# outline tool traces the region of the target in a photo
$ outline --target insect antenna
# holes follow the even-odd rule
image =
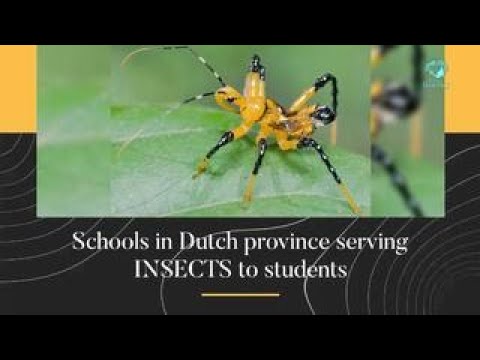
[[[127,65],[138,55],[142,53],[154,51],[169,51],[184,50],[190,53],[204,66],[208,69],[208,70],[223,87],[227,86],[223,79],[215,69],[201,56],[189,46],[183,45],[181,46],[168,46],[144,47],[137,49],[127,54],[121,61],[121,67],[125,67]],[[207,97],[213,96],[216,92],[211,91],[199,95],[188,98],[178,103],[169,109],[164,113],[163,117],[167,117],[173,112],[177,110],[182,106],[193,102],[201,100]],[[133,142],[141,136],[148,126],[144,126],[131,137],[124,142],[120,147],[117,153],[119,155]]]
[[[193,102],[203,100],[204,98],[213,96],[216,93],[212,91],[211,92],[207,92],[199,95],[190,97],[180,102],[179,102],[173,106],[165,112],[164,116],[168,116],[169,115],[173,112],[177,110],[184,105],[186,105]]]
[[[202,65],[206,67],[209,71],[223,87],[227,86],[223,79],[215,69],[201,56],[194,50],[189,46],[183,46],[166,46],[150,47],[146,47],[140,48],[131,52],[125,56],[121,62],[121,67],[125,67],[135,56],[141,53],[153,51],[166,51],[185,50],[192,54]]]
[[[162,119],[169,116],[173,112],[177,110],[182,106],[191,103],[195,101],[201,100],[207,97],[213,96],[216,92],[208,92],[195,96],[191,97],[182,101],[171,107],[163,114]],[[136,140],[144,133],[148,126],[147,124],[141,128],[131,137],[123,142],[117,152],[117,157],[132,143]]]
[[[328,171],[333,178],[349,206],[352,209],[353,213],[360,216],[362,212],[358,204],[357,204],[350,191],[340,177],[337,172],[331,161],[321,145],[315,140],[311,138],[304,138],[299,142],[298,147],[300,149],[305,148],[309,148],[313,149],[317,152]]]

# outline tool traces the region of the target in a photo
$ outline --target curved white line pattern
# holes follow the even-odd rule
[[[2,153],[0,153],[0,158],[1,158],[10,154],[13,153],[20,142],[22,140],[23,134],[19,134],[14,144],[5,151]]]
[[[457,152],[446,159],[445,163],[449,163],[450,161],[467,153],[473,150],[480,149],[480,144],[478,144],[473,146],[472,146]]]
[[[11,187],[15,186],[19,184],[25,180],[29,178],[34,174],[36,170],[36,166],[30,170],[28,174],[17,180],[16,180],[12,183],[4,183],[6,184],[0,183],[0,188],[5,187]]]
[[[413,258],[431,243],[437,236],[435,233],[434,235],[425,241],[416,250],[412,257],[410,257],[401,274],[397,287],[397,293],[408,268],[411,262],[413,265]],[[410,280],[407,284],[405,297],[405,309],[407,314],[410,313],[409,302],[411,288],[415,280],[415,276],[423,261],[420,259],[416,264],[412,273],[410,276]],[[458,204],[446,212],[449,217],[454,212],[480,199],[480,195]],[[473,177],[469,177],[449,187],[447,191],[458,187],[469,182]],[[460,152],[464,154],[470,151],[479,148],[476,145]],[[453,239],[457,239],[464,235],[476,233],[475,231],[471,232],[463,233]],[[443,233],[453,227],[452,226],[448,226],[437,233]],[[398,301],[399,297],[397,294],[397,301],[396,303],[397,313],[399,312]],[[422,258],[427,259],[430,253],[428,253]],[[448,159],[454,159],[459,156],[452,156]],[[447,245],[452,240],[442,243]],[[434,221],[426,225],[429,226],[435,222]],[[463,219],[460,223],[466,222]],[[459,223],[459,222],[453,224],[455,225]]]
[[[451,250],[440,256],[439,260],[448,255],[453,255],[450,259],[442,263],[434,269],[428,270],[425,272],[428,274],[425,281],[425,289],[424,300],[429,297],[428,291],[431,287],[431,282],[435,280],[436,275],[446,268],[448,269],[450,264],[453,263],[458,259],[466,258],[471,257],[478,257],[480,254],[480,252],[470,251],[465,251],[466,249],[471,248],[477,247],[479,246],[478,242],[473,242],[471,243],[463,244],[460,246],[456,247]],[[470,234],[465,234],[455,237],[455,240],[458,240]],[[453,254],[458,251],[464,251],[457,255]],[[480,265],[480,257],[477,261],[477,265]],[[449,271],[445,271],[445,275],[449,275]],[[418,313],[417,308],[414,312]]]
[[[20,194],[15,195],[7,197],[1,198],[0,197],[0,201],[7,201],[19,199],[31,194],[35,192],[35,188],[32,188]]]
[[[21,208],[15,209],[4,210],[0,211],[0,214],[6,214],[19,213],[23,212],[27,210],[35,209],[36,205],[34,204]]]
[[[470,267],[449,275],[449,278],[446,278],[440,285],[436,284],[434,290],[433,288],[431,296],[429,299],[429,306],[428,311],[425,312],[424,315],[432,315],[434,314],[433,310],[435,298],[437,292],[437,288],[439,288],[438,290],[443,290],[443,289],[448,281],[449,280],[454,282],[468,278],[474,277],[476,278],[480,278],[480,267]]]
[[[479,231],[469,231],[456,236],[450,239],[440,243],[432,248],[417,264],[412,274],[412,278],[414,279],[422,266],[426,261],[428,261],[437,250],[442,248],[456,240],[462,236],[474,234]],[[456,223],[446,227],[432,235],[423,245],[428,245],[435,239],[440,235],[445,233],[457,226],[465,224],[472,220],[480,217],[480,214],[468,218]],[[438,262],[438,256],[433,261],[428,264],[427,268],[423,271],[418,283],[414,294],[414,298],[417,299],[417,294],[423,284],[423,280],[433,265]],[[410,288],[407,288],[407,294],[411,293],[410,292]],[[414,307],[417,309],[417,306]]]
[[[13,262],[29,260],[37,259],[52,255],[70,247],[73,245],[73,242],[68,242],[68,243],[58,248],[45,252],[33,255],[18,257],[4,258],[0,258],[0,263],[3,262]],[[99,219],[89,228],[85,231],[85,235],[88,235],[95,227],[99,226],[103,219]]]
[[[43,233],[33,236],[25,238],[9,240],[5,241],[0,241],[0,245],[11,244],[15,243],[17,244],[21,243],[25,243],[45,238],[56,233],[57,233],[67,227],[75,221],[75,219],[71,218],[66,221],[66,222],[52,230],[48,231],[47,233]]]
[[[25,283],[32,282],[49,279],[68,272],[75,269],[84,264],[90,260],[94,257],[102,252],[102,250],[97,250],[85,258],[63,269],[56,271],[43,275],[33,277],[17,279],[7,280],[0,280],[0,285],[11,284]],[[135,219],[131,219],[113,236],[120,236],[126,229]]]
[[[367,314],[370,315],[372,314],[371,307],[371,290],[374,276],[378,265],[383,255],[387,250],[382,250],[379,255],[376,259],[371,270],[368,280],[367,289]],[[408,220],[397,232],[393,237],[397,237],[400,232],[409,224]],[[385,313],[385,306],[386,308],[385,304],[383,307]]]
[[[14,165],[0,170],[0,175],[4,175],[12,172],[17,169],[25,163],[30,155],[34,147],[35,141],[32,137],[30,144],[27,151],[19,162],[14,163]]]
[[[400,276],[395,287],[395,313],[400,314],[400,298],[404,299],[406,313],[410,313],[409,305],[410,297],[410,289],[415,279],[416,271],[421,268],[418,261],[412,275],[410,275],[410,280],[407,284],[407,293],[400,296],[400,289],[403,280],[406,275],[408,269],[412,263],[414,257],[415,259],[418,253],[430,243],[433,238],[429,239],[418,247],[410,256],[406,265],[404,265]],[[443,228],[435,234],[434,237],[448,230],[443,229],[444,223],[440,220],[433,220],[428,223],[419,230],[411,239],[412,241],[428,228],[435,223],[439,223]],[[480,196],[477,196],[448,209],[449,219],[450,219],[453,212],[473,203],[478,200]],[[446,159],[446,163],[454,159],[458,159],[471,151],[479,149],[480,145],[476,145],[460,151]],[[396,258],[388,270],[387,277],[384,286],[384,307],[385,313],[387,313],[386,304],[387,290],[393,267],[398,259]],[[479,177],[475,175],[462,180],[448,188],[447,193],[449,193],[461,186],[468,183],[473,180]],[[451,228],[452,226],[447,227]]]
[[[35,219],[21,223],[17,223],[5,225],[0,225],[0,229],[4,229],[21,227],[34,224],[39,223],[45,220],[46,219],[39,218],[35,218]],[[0,243],[1,245],[1,240]]]
[[[388,300],[393,300],[394,312],[431,314],[435,311],[433,307],[439,293],[456,278],[480,275],[480,267],[476,266],[478,260],[470,250],[480,246],[476,236],[478,232],[470,228],[466,231],[461,231],[465,225],[474,226],[480,214],[464,218],[460,215],[467,206],[476,204],[480,197],[473,193],[470,198],[448,209],[449,220],[457,220],[453,224],[438,220],[433,220],[422,223],[420,229],[411,234],[409,247],[412,249],[401,268],[396,267],[398,256],[389,263],[381,260],[386,252],[382,250],[370,265],[360,260],[363,250],[358,251],[352,261],[349,274],[343,287],[343,300],[347,315],[351,313],[350,303],[366,301],[367,313],[372,314],[372,289],[383,285],[383,313],[389,313]],[[18,175],[20,167],[24,165],[30,156],[34,141],[29,143],[23,138],[18,137],[12,143],[13,150],[1,153],[0,174]],[[76,219],[64,219],[53,229],[46,230],[44,225],[42,232],[35,231],[29,239],[21,238],[0,239],[0,246],[20,247],[25,243],[36,240],[44,246],[48,246],[48,238],[73,224]],[[0,280],[0,284],[11,284],[38,281],[58,276],[83,265],[102,251],[99,250],[74,263],[47,273],[21,278]],[[35,254],[0,258],[0,263],[28,263],[57,254],[71,247],[70,240],[58,248],[50,249]],[[350,292],[354,271],[366,271],[364,264],[369,267],[368,280],[366,284],[366,300],[362,290],[361,294]],[[0,224],[0,230],[20,231],[27,226],[38,226],[38,231],[44,219],[23,219],[21,223],[10,223]],[[234,233],[266,231],[296,226],[310,219],[306,218],[289,223],[268,227],[249,229],[235,229],[230,231]],[[475,174],[460,180],[447,189],[446,193],[452,195],[463,186],[472,184],[480,178],[480,174]],[[303,295],[311,314],[317,314],[320,304],[313,304],[310,296],[307,277],[303,282]],[[34,163],[32,169],[27,175],[18,176],[7,184],[0,178],[0,189],[7,187],[15,188],[35,173]],[[480,149],[480,144],[459,151],[448,158],[445,163],[450,165],[454,160],[458,160]],[[0,198],[0,201],[26,198],[35,192],[35,187]],[[166,299],[166,279],[161,279],[160,294],[161,308],[164,314],[168,314]],[[9,210],[0,209],[0,214],[14,213],[18,214],[36,208],[35,204]],[[410,225],[418,224],[415,220],[410,219],[401,224],[395,236],[410,229]],[[125,223],[119,222],[117,236],[124,232],[135,220],[130,218]],[[10,164],[5,168],[1,167],[7,163],[6,158],[12,155],[22,159],[21,164]],[[340,235],[341,237],[354,226],[359,218],[348,222]],[[332,249],[328,248],[320,253],[313,263],[315,266]],[[92,231],[99,226],[103,218],[89,225],[88,232]],[[381,223],[377,223],[375,232],[384,227],[389,219],[384,219]],[[461,229],[452,237],[447,236],[457,229]],[[172,259],[178,258],[184,251],[179,251]],[[214,232],[212,235],[222,234],[229,230]],[[381,271],[387,276],[375,277]],[[400,274],[394,276],[394,270],[400,270]],[[450,247],[460,241],[459,246]],[[387,298],[389,294],[394,295],[392,299]],[[377,285],[377,280],[383,281]],[[393,289],[393,293],[388,290]]]
[[[351,313],[349,303],[349,290],[350,280],[357,262],[362,253],[364,252],[365,248],[358,252],[350,266],[350,270],[347,277],[344,289],[344,295],[346,307],[347,314],[351,316]],[[370,234],[370,238],[380,231],[380,230],[385,224],[389,219],[388,218],[384,220],[383,220],[379,226]]]
[[[311,302],[307,287],[308,285],[309,278],[308,277],[304,280],[303,285],[303,292],[305,300],[306,301],[310,311],[312,315],[316,315],[316,312]],[[334,243],[327,248],[327,250],[322,251],[322,252],[312,264],[312,266],[316,266],[319,262],[329,251],[333,247]],[[337,237],[345,236],[343,235],[357,222],[359,218],[356,218],[347,225],[343,230]]]
[[[473,254],[463,254],[463,256],[459,256],[452,258],[453,259],[446,264],[449,266],[442,266],[442,268],[437,270],[432,274],[428,284],[431,289],[430,293],[426,293],[424,301],[430,302],[432,297],[435,297],[436,289],[439,283],[441,283],[449,279],[456,270],[462,270],[466,266],[475,266],[480,267],[480,262],[478,257],[479,253]],[[469,257],[475,257],[475,260],[469,260],[461,261],[456,263],[457,260]],[[444,272],[443,276],[438,276],[442,270]]]
[[[5,189],[7,186],[13,188],[32,176],[35,172],[35,157],[32,152],[35,142],[34,137],[31,137],[27,150],[22,149],[22,144],[23,135],[20,135],[10,149],[3,152],[0,156],[11,156],[11,159],[3,159],[0,163],[0,175],[18,175],[18,168],[31,165],[31,169],[27,175],[22,175],[19,179],[9,180],[9,183],[2,182],[2,177],[0,176],[0,189]],[[0,226],[0,230],[4,231],[8,229],[13,230],[19,235],[27,232],[23,230],[28,226],[36,225],[36,228],[28,228],[34,234],[30,237],[11,238],[7,239],[3,236],[0,239],[0,246],[10,246],[16,249],[22,244],[36,240],[41,241],[42,246],[47,246],[50,237],[74,223],[75,219],[64,219],[55,228],[41,231],[39,225],[44,223],[47,219],[42,219],[26,214],[22,222],[2,224]],[[31,277],[12,279],[1,279],[0,284],[8,284],[29,282],[51,278],[71,270],[83,264],[98,253],[93,253],[82,260],[59,270],[45,274]],[[9,263],[35,260],[51,256],[71,247],[72,242],[69,240],[66,244],[48,251],[38,253],[33,255],[4,258],[0,258],[0,262]],[[18,213],[35,208],[35,202],[34,195],[36,188],[34,186],[20,193],[15,193],[11,196],[1,198],[0,201],[19,199],[25,197],[29,197],[34,204],[26,207],[15,209],[1,209],[0,214],[7,214]],[[91,231],[101,223],[103,219],[98,219],[88,228],[87,233]],[[129,220],[122,228],[119,232],[120,234],[133,220]],[[15,158],[21,158],[20,162],[15,162]],[[13,163],[10,165],[5,165],[8,163]]]
[[[383,301],[384,315],[388,314],[387,313],[387,291],[393,269],[393,265],[394,265],[397,259],[395,257],[394,262],[387,272],[385,282],[383,288]],[[409,225],[414,221],[414,219],[410,219],[395,233],[394,237],[396,237]],[[382,257],[385,252],[386,251],[382,251],[380,255],[380,259]]]

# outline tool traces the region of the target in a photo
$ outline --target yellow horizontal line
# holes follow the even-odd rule
[[[202,292],[201,297],[206,298],[278,298],[281,296],[280,293],[203,293]]]

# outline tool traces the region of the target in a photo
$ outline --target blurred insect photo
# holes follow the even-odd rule
[[[372,177],[373,184],[372,199],[372,216],[390,216],[439,217],[444,216],[444,168],[443,101],[445,66],[437,66],[432,71],[432,64],[443,64],[443,46],[405,45],[375,45],[371,51],[371,63],[373,74],[371,89],[372,107],[370,117],[370,127],[372,142],[371,154],[374,165]]]
[[[257,216],[271,217],[288,216],[334,217],[370,215],[370,151],[369,126],[363,121],[369,114],[369,46],[223,46],[149,45],[145,46],[114,46],[113,61],[111,120],[112,155],[113,161],[111,184],[113,215],[126,216],[242,217]]]

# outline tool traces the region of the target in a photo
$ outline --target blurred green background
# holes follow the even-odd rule
[[[37,212],[40,217],[85,217],[104,216],[110,214],[110,170],[111,164],[109,131],[109,100],[107,90],[110,77],[110,46],[82,45],[51,45],[38,47],[38,123],[37,150]]]
[[[422,142],[423,146],[422,155],[418,158],[412,157],[409,150],[411,119],[387,126],[383,129],[378,142],[391,156],[398,165],[399,169],[406,178],[413,193],[420,203],[428,217],[444,217],[444,91],[441,80],[435,80],[439,86],[432,88],[425,88],[423,92]],[[381,168],[374,165],[372,176],[372,215],[379,216],[411,216]],[[372,75],[373,79],[389,80],[412,85],[412,47],[406,45],[397,48],[385,58],[384,62]],[[432,60],[439,59],[444,59],[444,46],[434,45],[424,45],[425,64]],[[424,77],[427,82],[433,80],[424,72]]]

